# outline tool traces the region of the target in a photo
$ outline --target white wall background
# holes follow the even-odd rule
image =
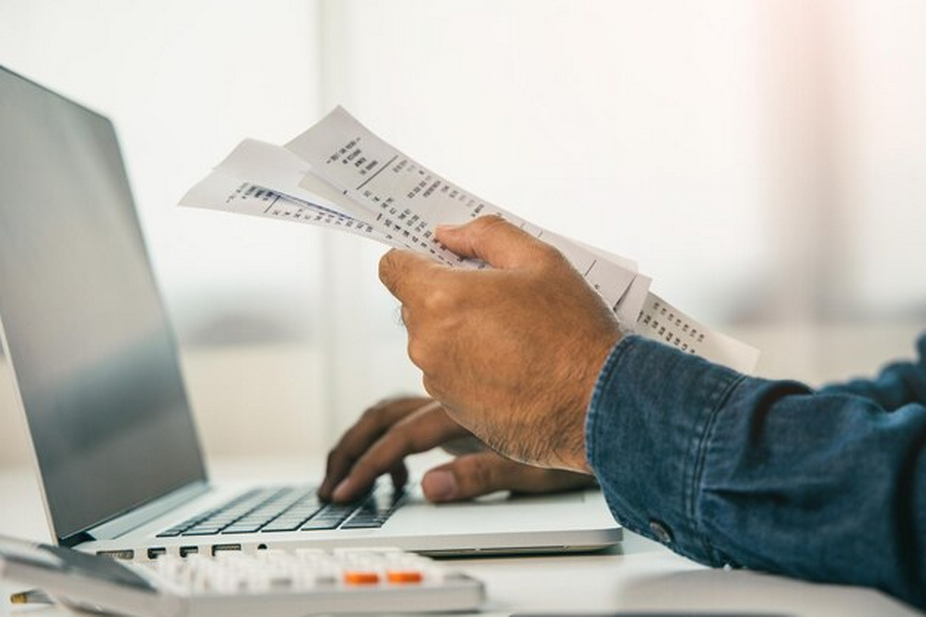
[[[0,63],[105,113],[116,122],[152,257],[184,340],[216,342],[268,336],[308,338],[311,329],[310,312],[313,300],[309,289],[317,278],[317,233],[174,208],[182,194],[246,135],[277,141],[287,139],[319,116],[318,22],[314,4],[298,1],[278,1],[260,7],[256,3],[208,1],[120,2],[116,0],[93,0],[75,3],[52,0],[0,0]],[[234,318],[245,323],[214,338],[211,324]],[[279,309],[291,303],[293,311]]]
[[[321,232],[176,207],[177,200],[245,135],[278,142],[296,135],[320,116],[319,20],[316,3],[291,0],[269,2],[168,0],[155,2],[24,0],[0,0],[0,63],[109,115],[117,126],[152,258],[182,344],[188,385],[208,453],[320,451],[327,442],[323,365],[320,361]],[[7,398],[0,401],[0,442],[4,433],[22,435]],[[0,451],[0,457],[21,459],[20,439]]]
[[[763,347],[762,373],[818,380],[873,368],[889,356],[909,354],[912,334],[926,324],[926,284],[921,273],[926,222],[926,4],[915,0],[696,1],[358,0],[303,2],[157,2],[0,0],[0,63],[102,110],[117,121],[154,260],[182,342],[191,391],[209,453],[306,453],[316,456],[365,405],[392,392],[419,389],[419,375],[408,362],[394,302],[375,280],[380,247],[310,229],[173,208],[182,193],[245,135],[282,143],[339,103],[406,152],[479,195],[546,226],[637,260],[659,292],[700,318]],[[0,396],[0,435],[9,408]]]
[[[761,372],[816,381],[872,369],[890,356],[910,354],[912,333],[926,325],[926,285],[917,265],[926,259],[926,76],[926,4],[912,1],[594,1],[528,0],[452,2],[350,0],[323,4],[323,108],[340,103],[411,155],[481,196],[551,228],[636,259],[661,293],[708,322],[731,330],[764,349]],[[342,423],[372,395],[417,378],[402,359],[405,334],[395,325],[393,299],[363,277],[338,283],[335,304],[363,307],[363,318],[338,324],[334,400],[350,403],[337,419]],[[362,272],[374,271],[380,249],[332,237],[336,264],[360,259]]]

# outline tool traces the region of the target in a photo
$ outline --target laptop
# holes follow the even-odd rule
[[[459,504],[429,505],[415,486],[399,493],[385,486],[351,507],[319,503],[312,485],[235,486],[214,483],[209,480],[185,389],[171,327],[152,272],[112,123],[105,117],[0,67],[0,339],[11,366],[16,397],[25,417],[52,536],[60,545],[126,559],[147,560],[163,555],[214,554],[221,551],[311,547],[392,546],[429,554],[501,553],[587,551],[614,545],[622,536],[599,491],[593,489],[540,497],[505,497]]]

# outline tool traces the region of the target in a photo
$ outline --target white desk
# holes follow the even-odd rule
[[[872,590],[810,584],[779,577],[743,571],[710,570],[680,557],[637,535],[625,532],[625,540],[619,549],[605,554],[562,556],[492,558],[455,560],[455,565],[486,583],[489,602],[485,608],[486,615],[507,615],[514,612],[602,612],[656,610],[778,613],[797,616],[829,617],[876,616],[881,617],[918,615],[911,609]],[[0,469],[0,533],[44,541],[49,540],[41,501],[31,470],[22,468]],[[298,478],[310,465],[304,461],[225,461],[214,465],[213,477],[233,477],[237,479]],[[5,602],[11,589],[9,584],[0,583],[3,600],[0,615],[58,616],[67,613],[51,607],[12,608]]]

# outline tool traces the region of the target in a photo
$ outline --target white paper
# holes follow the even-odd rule
[[[244,139],[214,170],[272,190],[282,195],[363,221],[368,214],[366,210],[356,205],[328,183],[313,175],[308,176],[315,182],[305,182],[306,186],[300,186],[309,171],[308,163],[290,151],[280,146],[252,139]]]
[[[184,206],[211,209],[289,221],[337,229],[376,240],[390,246],[397,246],[368,224],[336,212],[288,197],[264,187],[240,179],[219,171],[214,171],[188,191],[180,201],[180,205]]]
[[[757,364],[759,355],[758,350],[711,329],[687,315],[649,290],[651,279],[642,275],[638,275],[614,310],[624,331],[639,334],[675,347],[686,352],[696,354],[744,373],[753,373]],[[587,247],[604,259],[621,262],[624,258],[596,247]]]
[[[546,230],[471,194],[418,163],[375,135],[339,106],[317,124],[286,144],[287,148],[309,163],[313,174],[323,178],[357,203],[367,208],[376,218],[375,225],[385,233],[415,246],[448,264],[461,265],[462,260],[434,240],[433,232],[437,225],[466,223],[479,216],[497,214],[534,236],[558,248],[572,264],[612,307],[617,304],[634,278],[635,271],[602,259],[584,247]]]
[[[191,189],[181,201],[181,205],[228,211],[338,229],[379,241],[387,245],[419,251],[454,267],[484,267],[480,262],[461,259],[433,239],[437,225],[465,223],[481,215],[497,214],[538,238],[558,248],[613,309],[623,328],[748,374],[755,370],[759,351],[703,325],[649,291],[651,278],[638,273],[634,261],[550,232],[469,193],[417,163],[369,131],[339,107],[320,122],[282,147],[253,140],[244,140],[209,176]]]
[[[627,331],[636,331],[636,324],[640,317],[644,305],[649,295],[649,289],[652,279],[639,273],[634,279],[621,301],[613,309],[622,327]]]
[[[655,294],[650,293],[640,315],[635,331],[639,334],[665,343],[685,352],[695,354],[713,362],[725,365],[742,373],[752,373],[758,361],[759,355],[758,350],[718,332],[714,331],[690,317]]]

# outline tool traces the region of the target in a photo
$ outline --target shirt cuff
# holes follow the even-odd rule
[[[677,552],[702,562],[721,565],[725,559],[711,548],[696,513],[705,457],[717,414],[734,389],[745,378],[741,374],[655,341],[630,334],[615,345],[599,374],[587,415],[585,433],[588,462],[600,484],[613,515],[630,530],[668,545]]]

